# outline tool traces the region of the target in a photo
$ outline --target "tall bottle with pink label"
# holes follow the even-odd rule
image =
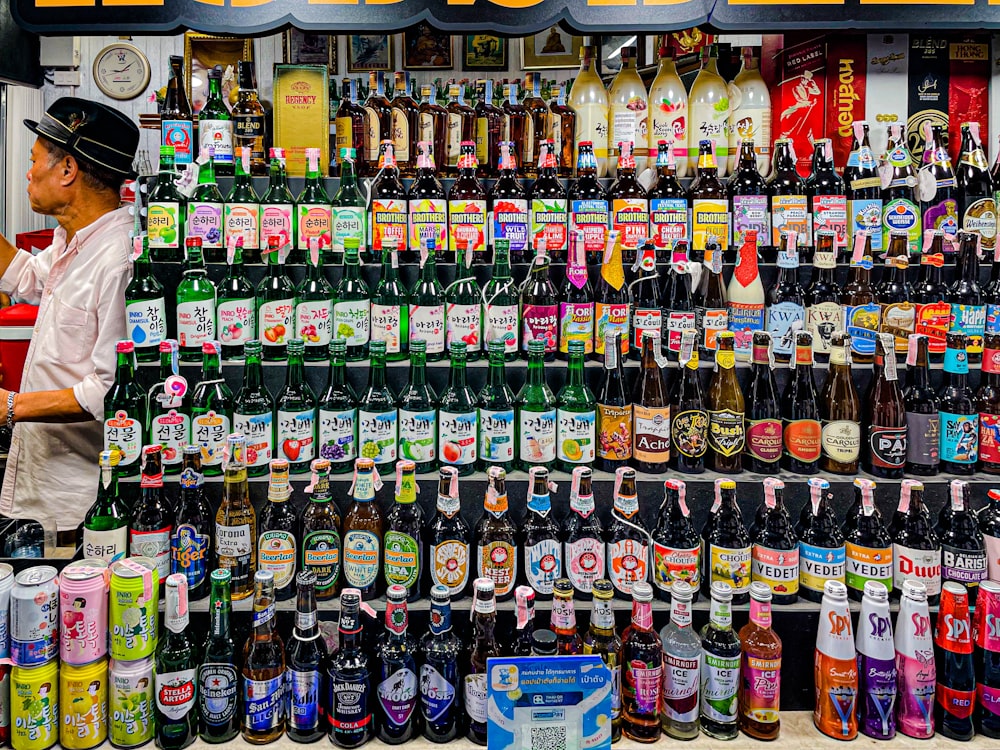
[[[262,244],[272,237],[279,237],[279,247],[288,247],[290,251],[294,249],[297,238],[297,216],[295,212],[295,201],[287,185],[285,150],[281,148],[270,148],[270,172],[268,188],[261,200],[260,209],[260,235]],[[291,262],[301,262],[301,256],[293,256]]]
[[[895,736],[896,724],[894,709],[897,693],[897,675],[892,627],[889,610],[888,589],[879,581],[867,581],[865,585],[856,637],[859,683],[858,708],[860,730],[867,736],[877,739],[890,739]]]
[[[639,581],[632,588],[633,607],[631,624],[623,633],[623,667],[622,702],[623,732],[627,738],[643,742],[655,742],[660,736],[659,706],[661,702],[663,663],[662,649],[659,636],[653,631],[652,601],[652,589],[646,581]]]
[[[858,691],[858,667],[846,586],[839,581],[829,580],[825,585],[820,615],[814,664],[814,680],[816,695],[813,722],[820,732],[836,739],[851,740],[858,734],[857,714],[855,707]]]
[[[739,632],[739,640],[742,651],[738,697],[739,727],[748,736],[761,740],[772,740],[778,737],[780,730],[779,716],[782,643],[772,627],[771,588],[763,582],[753,582],[751,586],[750,620]]]
[[[935,725],[932,709],[935,695],[936,675],[933,637],[926,598],[926,587],[920,581],[904,581],[895,634],[895,656],[898,680],[897,685],[897,725],[900,733],[910,737],[925,739],[934,736]]]

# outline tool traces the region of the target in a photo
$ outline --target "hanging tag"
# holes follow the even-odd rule
[[[933,241],[937,230],[931,229],[926,229],[923,233],[922,253],[929,253],[933,245]]]
[[[628,471],[627,467],[620,467],[616,470],[613,491],[613,499],[618,497],[625,472]]]
[[[174,185],[186,198],[191,199],[198,185],[198,167],[194,162],[186,165],[184,169],[178,173],[174,181]]]
[[[780,480],[773,477],[766,477],[763,482],[765,503],[766,507],[773,509],[777,507],[777,503],[776,494],[777,490],[784,488],[784,483]]]
[[[313,237],[308,239],[310,260],[311,264],[315,266],[319,266],[319,242],[318,238]]]
[[[140,564],[129,558],[123,558],[120,562],[123,567],[140,575],[142,581],[143,591],[142,602],[147,602],[151,601],[153,595],[152,578],[152,570]]]
[[[228,239],[227,244],[227,265],[232,265],[235,259],[235,251],[238,246],[242,246],[243,239],[242,236],[231,235]]]
[[[131,259],[134,262],[140,258],[143,252],[143,238],[140,234],[140,236],[133,237]]]
[[[813,515],[818,515],[823,496],[823,492],[829,489],[830,484],[827,480],[816,477],[808,479],[808,484],[810,488],[810,497]]]
[[[714,479],[714,497],[713,504],[709,512],[713,514],[717,512],[721,505],[721,485],[725,480],[721,478]]]
[[[427,260],[429,253],[426,241],[421,237],[419,245],[419,254],[420,258],[419,263],[421,269],[423,268]]]
[[[915,334],[908,334],[907,352],[905,364],[908,366],[916,366],[919,341],[924,334]]]
[[[950,487],[950,493],[951,507],[953,511],[963,511],[965,507],[965,491],[968,484],[965,480],[951,480]]]
[[[873,495],[874,484],[871,480],[863,479],[856,479],[855,484],[861,488],[862,494],[862,509],[863,515],[869,517],[873,515],[875,511],[875,507]]]
[[[932,171],[931,165],[927,164],[919,169],[917,175],[916,196],[919,201],[929,201],[933,199],[937,190],[937,186],[936,179]]]
[[[573,500],[579,496],[579,489],[582,475],[586,469],[586,467],[578,466],[573,469],[571,478],[570,501],[571,508],[573,505]]]
[[[901,481],[900,492],[900,496],[897,508],[898,512],[907,513],[909,510],[911,498],[911,492],[914,484],[919,485],[919,482],[915,482],[912,480],[905,479]]]
[[[968,122],[969,131],[974,144],[976,148],[981,148],[980,129],[980,124],[978,121]]]
[[[681,343],[678,358],[679,364],[681,368],[685,367],[691,360],[694,355],[695,345],[697,335],[697,331],[693,329],[683,329],[682,334]]]
[[[887,381],[892,382],[898,380],[897,365],[895,354],[895,338],[894,334],[888,333],[880,333],[879,335],[885,354],[883,359],[885,375]]]
[[[686,503],[686,483],[682,480],[667,480],[673,482],[678,493],[678,504],[681,510],[682,514],[685,518],[689,517],[690,513],[689,509]]]
[[[867,243],[868,234],[868,230],[859,230],[855,232],[853,249],[852,253],[851,264],[856,265],[862,262]]]

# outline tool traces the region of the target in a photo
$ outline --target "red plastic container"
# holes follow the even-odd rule
[[[20,233],[15,236],[15,245],[20,249],[35,254],[51,245],[53,241],[54,233],[54,229],[45,229],[35,231]]]
[[[0,387],[16,391],[20,390],[25,361],[38,311],[38,306],[20,303],[0,310]]]

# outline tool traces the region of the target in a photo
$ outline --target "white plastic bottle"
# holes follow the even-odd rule
[[[897,691],[897,678],[892,625],[890,617],[888,589],[880,581],[866,581],[864,588],[856,639],[858,658],[859,690],[858,700],[859,728],[862,733],[875,739],[889,740],[896,735],[895,706]]]
[[[688,100],[690,112],[690,131],[689,142],[696,142],[706,139],[715,140],[715,155],[718,168],[718,177],[724,177],[728,173],[730,100],[727,84],[718,72],[718,51],[715,44],[702,49],[702,66],[692,86]]]
[[[899,731],[906,736],[921,739],[933,737],[935,732],[934,711],[936,684],[936,672],[933,635],[927,602],[926,587],[922,582],[907,579],[903,584],[899,611],[895,633],[896,666],[898,675],[897,724]]]
[[[815,701],[814,724],[820,732],[836,739],[849,740],[857,737],[857,714],[855,707],[858,690],[858,667],[846,586],[838,581],[831,580],[826,582],[821,606],[814,664]]]
[[[754,143],[757,166],[761,175],[766,178],[771,172],[771,102],[768,88],[759,71],[759,63],[752,55],[752,47],[742,47],[743,65],[740,71],[728,86],[730,102],[728,171],[732,173],[735,169],[738,157],[739,145],[742,140],[752,139]]]
[[[667,47],[663,46],[660,50],[659,70],[651,85],[649,93],[649,117],[650,121],[648,145],[651,159],[657,153],[659,140],[673,141],[673,154],[676,161],[676,177],[681,178],[688,176],[689,162],[689,139],[688,134],[690,125],[687,92],[677,72],[676,66]]]

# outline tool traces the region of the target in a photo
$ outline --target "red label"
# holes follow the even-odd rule
[[[784,446],[789,455],[802,462],[813,462],[819,459],[821,452],[821,425],[818,420],[803,419],[786,422],[784,430]]]
[[[943,302],[921,304],[917,305],[915,328],[915,332],[928,336],[928,352],[934,354],[943,354],[946,348],[946,337],[950,324],[950,304]]]
[[[901,427],[886,427],[872,426],[869,441],[872,462],[874,466],[893,469],[903,467],[905,463],[907,450],[907,430],[905,425]]]
[[[781,458],[782,448],[782,426],[780,420],[774,419],[765,419],[763,420],[753,420],[749,422],[746,438],[750,453],[756,459],[769,463],[777,462]]]
[[[194,685],[190,680],[179,685],[165,685],[160,689],[159,696],[159,702],[164,706],[180,706],[192,701],[194,697]]]
[[[981,368],[983,373],[995,374],[1000,373],[1000,350],[992,349],[984,349]]]
[[[799,34],[785,34],[784,47],[780,53],[777,74],[780,80],[776,88],[772,90],[772,132],[788,135],[793,141],[797,169],[802,178],[811,174],[812,136],[824,132],[824,104],[826,84],[826,41],[810,32]],[[796,38],[809,40],[801,43],[795,43]]]
[[[1000,415],[994,414],[980,413],[979,426],[979,460],[986,464],[1000,464]]]
[[[943,708],[945,712],[957,718],[963,719],[971,717],[976,703],[976,691],[960,691],[945,686],[939,682],[937,686],[936,698],[939,705]]]
[[[826,133],[832,140],[834,163],[842,168],[847,162],[852,142],[852,123],[856,120],[865,120],[867,43],[866,36],[858,34],[844,34],[837,37],[836,44],[827,45],[826,69],[828,100],[826,111]]]
[[[957,167],[958,146],[961,142],[961,122],[979,122],[981,134],[989,134],[989,109],[988,104],[990,73],[989,37],[984,35],[968,35],[953,40],[949,47],[949,75],[946,82],[948,119],[948,134]]]

